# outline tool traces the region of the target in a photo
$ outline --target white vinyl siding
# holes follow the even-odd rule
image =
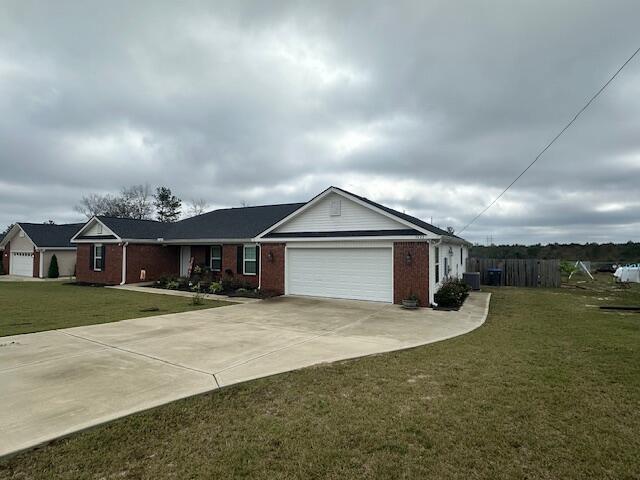
[[[44,255],[43,262],[43,276],[47,277],[52,256],[55,254],[58,262],[59,275],[62,277],[74,276],[76,264],[76,250],[47,250],[40,255]]]
[[[286,294],[388,302],[393,302],[392,274],[392,248],[288,248],[286,262]]]
[[[10,275],[33,277],[33,265],[34,257],[33,252],[15,251],[11,251],[10,266]]]
[[[321,200],[316,204],[276,229],[276,233],[346,231],[369,230],[393,230],[410,228],[402,224],[353,201],[336,194],[332,193]],[[336,201],[340,202],[337,208]]]

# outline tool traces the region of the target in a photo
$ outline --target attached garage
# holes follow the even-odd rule
[[[34,258],[33,252],[11,251],[10,268],[10,275],[25,276],[29,277],[33,276],[33,256]]]
[[[392,247],[349,248],[332,247],[312,248],[287,248],[286,256],[285,289],[287,294],[388,302],[393,302],[393,264]]]

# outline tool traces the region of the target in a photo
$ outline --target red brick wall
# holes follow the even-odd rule
[[[40,256],[40,252],[36,251],[34,247],[33,262],[33,275],[31,275],[35,278],[38,278],[39,276]]]
[[[419,299],[420,305],[424,307],[429,306],[429,251],[427,242],[394,242],[394,303],[398,304],[413,294],[417,295]],[[407,254],[411,254],[411,262],[407,265]]]
[[[163,276],[179,276],[180,255],[180,247],[176,246],[169,246],[138,244],[129,244],[127,247],[127,268],[126,283],[135,283],[140,282],[140,272],[142,269],[146,270],[146,281],[154,281]],[[108,256],[107,260],[110,261]]]
[[[79,244],[77,248],[76,275],[77,282],[94,283],[112,285],[120,284],[122,273],[122,247],[117,244],[105,244],[106,250],[106,264],[101,272],[93,271],[90,267],[90,260],[92,244]]]
[[[10,266],[9,264],[11,256],[10,247],[10,241],[5,247],[4,251],[0,253],[2,254],[2,256],[0,261],[2,262],[4,275],[5,274],[9,275],[9,270]]]
[[[234,278],[244,280],[254,287],[258,287],[258,275],[243,275],[241,269],[238,273],[237,264],[237,248],[242,248],[243,244],[224,244],[222,250],[222,266],[221,270],[224,277],[226,270],[231,270]]]
[[[283,295],[284,291],[285,273],[284,269],[285,265],[285,243],[273,244],[269,243],[262,245],[260,250],[261,262],[261,266],[262,270],[260,284],[261,290],[277,295]],[[269,252],[272,256],[272,261],[269,260]]]

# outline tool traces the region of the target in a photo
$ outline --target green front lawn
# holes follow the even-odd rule
[[[638,479],[640,460],[640,313],[603,312],[593,305],[616,303],[640,303],[640,287],[621,291],[603,283],[594,289],[561,289],[549,290],[504,288],[495,290],[487,324],[467,335],[425,347],[315,367],[242,384],[173,403],[92,429],[0,463],[0,478],[56,478],[75,479],[112,478],[302,478],[567,479]]]
[[[58,282],[0,282],[0,336],[20,334],[55,329],[110,322],[134,318],[159,315],[227,305],[227,302],[215,301],[207,301],[202,305],[194,306],[189,298],[165,295],[117,290],[107,288],[80,286]]]

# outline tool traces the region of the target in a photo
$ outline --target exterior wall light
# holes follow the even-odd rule
[[[407,253],[406,257],[405,258],[406,265],[411,265],[412,261],[412,258],[411,253]]]
[[[274,257],[273,252],[269,251],[267,254],[267,259],[269,262],[273,262],[274,261]]]

